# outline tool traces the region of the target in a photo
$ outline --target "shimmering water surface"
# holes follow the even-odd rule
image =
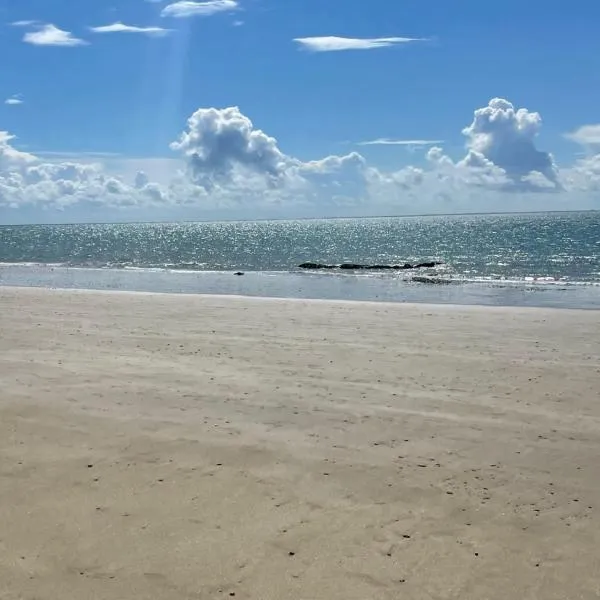
[[[0,226],[0,283],[7,285],[31,285],[203,293],[232,293],[331,298],[436,301],[600,307],[596,299],[600,293],[600,212],[579,213],[464,216],[208,223]],[[428,260],[442,261],[445,265],[422,273],[454,283],[451,287],[414,282],[415,272],[352,272],[301,273],[296,266],[305,261],[335,264],[345,262],[393,264]],[[244,271],[247,278],[232,280],[232,271]]]

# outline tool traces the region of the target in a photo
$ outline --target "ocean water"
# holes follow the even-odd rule
[[[600,308],[600,212],[492,215],[203,223],[121,224],[0,226],[0,285],[26,285],[82,288],[376,300],[560,306]],[[370,264],[400,264],[440,260],[444,265],[420,271],[364,272],[303,272],[297,265],[307,261],[331,264],[350,262]],[[434,278],[427,284],[412,278],[424,275]],[[233,277],[233,271],[244,271],[245,277]]]

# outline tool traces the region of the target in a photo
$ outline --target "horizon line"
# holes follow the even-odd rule
[[[400,219],[432,217],[489,216],[560,214],[600,213],[600,209],[581,209],[579,210],[556,210],[534,211],[503,211],[481,212],[441,213],[420,213],[401,215],[342,216],[302,217],[276,217],[249,219],[212,219],[206,220],[196,219],[133,221],[96,221],[41,223],[0,223],[0,228],[5,227],[56,226],[77,225],[122,225],[175,224],[179,223],[192,224],[235,223],[302,221],[341,220],[372,219]]]

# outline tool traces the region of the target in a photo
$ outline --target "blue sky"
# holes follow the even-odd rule
[[[63,0],[5,0],[0,3],[0,131],[6,132],[0,143],[0,221],[106,218],[186,218],[442,212],[461,212],[465,210],[600,208],[600,126],[600,40],[595,25],[600,19],[600,4],[590,1],[536,3],[510,0],[500,3],[399,0],[296,1],[257,0],[167,1],[126,0],[116,3]],[[514,106],[496,103],[483,118],[489,123],[506,122],[505,130],[477,127],[465,135],[477,109],[485,109],[493,98],[503,98]],[[186,121],[200,109],[235,107],[239,113],[200,113],[192,131]],[[117,24],[130,31],[91,31]],[[169,146],[187,132],[189,139],[177,149]],[[385,139],[398,143],[360,144]],[[528,114],[512,118],[520,108]],[[272,153],[264,160],[264,145]]]

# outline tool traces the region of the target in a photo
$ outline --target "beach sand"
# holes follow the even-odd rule
[[[0,288],[0,598],[4,600],[249,599],[258,600],[519,599],[590,599],[600,597],[600,316],[598,312],[298,301]]]

